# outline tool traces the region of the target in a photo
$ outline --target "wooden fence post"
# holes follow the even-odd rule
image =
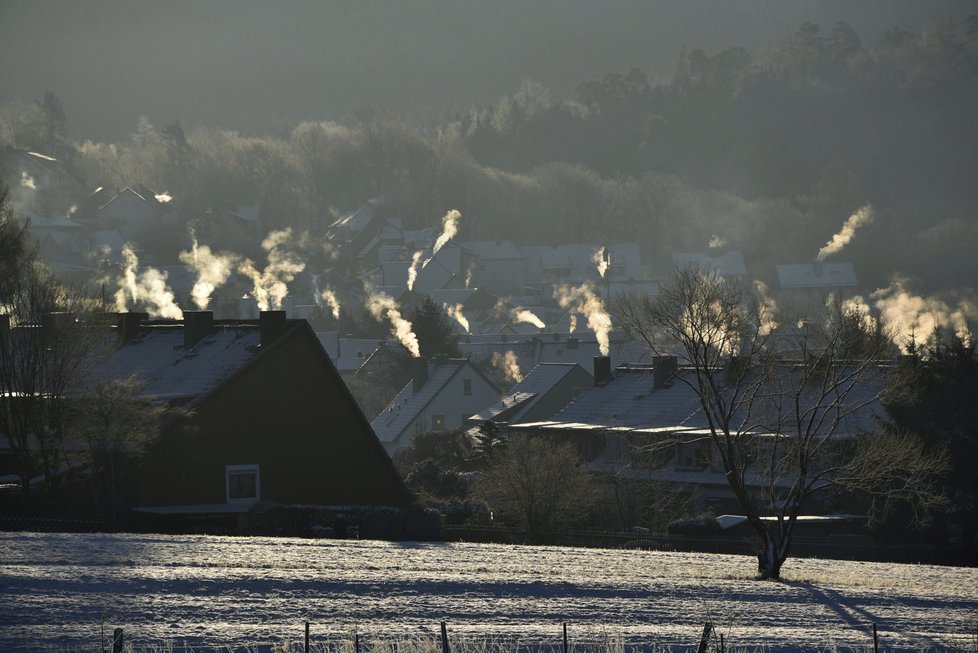
[[[310,622],[306,620],[305,624],[304,649],[304,653],[310,653]]]
[[[441,629],[442,649],[443,653],[451,653],[449,643],[448,643],[446,623],[443,620],[440,624]]]
[[[710,636],[712,632],[713,626],[711,622],[706,622],[704,626],[703,632],[701,638],[697,651],[697,653],[707,653]]]
[[[874,653],[879,653],[879,644],[878,640],[877,627],[875,623],[873,623],[872,626],[873,635]]]
[[[113,653],[123,653],[124,632],[122,628],[115,628],[113,635],[113,645],[112,649]]]
[[[565,621],[563,624],[563,653],[568,653],[568,644],[567,625]]]
[[[360,648],[359,635],[357,630],[355,630],[355,653],[360,653]]]

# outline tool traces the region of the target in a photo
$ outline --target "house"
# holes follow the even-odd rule
[[[709,438],[710,427],[691,378],[682,379],[688,372],[679,368],[674,356],[657,357],[653,365],[620,366],[612,372],[609,358],[594,358],[594,385],[551,418],[510,426],[510,432],[541,435],[574,443],[593,472],[632,475],[684,488],[692,500],[693,513],[709,509],[726,512],[737,511],[739,507],[726,479],[724,468]],[[843,416],[833,441],[844,441],[875,428],[883,412],[877,397],[882,385],[882,376],[875,376],[854,387],[838,407]],[[767,490],[770,478],[750,467],[747,483],[750,492],[760,495]],[[758,426],[752,433],[757,443],[759,459],[763,459],[763,448],[769,444],[769,434]],[[765,423],[759,402],[752,407],[751,423]],[[775,486],[784,490],[793,479],[786,475],[775,480]],[[658,452],[655,463],[635,453],[648,450]],[[747,417],[737,414],[734,421]]]
[[[466,272],[466,278],[469,282],[468,285],[487,289],[498,294],[517,294],[522,292],[526,284],[526,277],[523,253],[511,241],[505,240],[495,241],[467,241],[458,243],[464,250],[473,254],[474,258]]]
[[[261,254],[260,244],[264,236],[262,229],[260,208],[256,206],[245,206],[230,210],[207,209],[203,216],[191,222],[190,226],[200,244],[205,244],[216,250],[231,251],[244,255],[255,257]]]
[[[694,266],[715,270],[721,276],[734,279],[747,277],[747,272],[742,250],[732,250],[721,253],[684,252],[673,253],[673,268],[678,269]]]
[[[91,216],[80,216],[89,222],[93,229],[104,230],[117,229],[127,241],[138,241],[140,236],[157,227],[174,227],[177,223],[177,214],[168,195],[157,193],[142,184],[125,188],[110,199]]]
[[[393,456],[400,450],[410,446],[417,434],[432,431],[451,431],[464,426],[468,418],[480,410],[499,401],[501,393],[495,384],[466,359],[438,359],[416,358],[412,360],[412,379],[374,420],[371,425],[389,455]]]
[[[548,419],[574,400],[582,395],[585,389],[593,385],[593,376],[577,363],[541,363],[534,368],[498,402],[470,417],[468,421],[473,425],[479,425],[488,421],[498,425],[503,425],[535,422]]]
[[[134,377],[142,381],[145,398],[183,409],[182,417],[169,421],[140,463],[135,510],[145,515],[192,518],[203,516],[254,515],[257,510],[286,506],[344,507],[343,511],[360,514],[368,531],[387,538],[403,535],[397,515],[408,509],[413,500],[310,325],[304,320],[287,320],[284,311],[263,311],[257,321],[214,320],[211,311],[185,312],[183,322],[144,322],[142,313],[120,314],[117,340],[107,340],[104,355],[94,362],[89,382]],[[385,510],[396,516],[370,521]]]

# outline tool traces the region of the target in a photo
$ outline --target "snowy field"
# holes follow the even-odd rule
[[[301,644],[304,621],[310,621],[313,641],[337,641],[358,632],[365,642],[436,638],[440,621],[447,621],[451,638],[558,645],[561,622],[567,622],[572,645],[612,641],[617,649],[687,648],[696,644],[704,621],[711,617],[729,647],[752,650],[872,649],[871,623],[877,623],[881,646],[888,650],[975,650],[978,621],[978,569],[813,560],[788,560],[784,583],[753,581],[754,560],[748,557],[646,551],[290,539],[178,536],[0,533],[0,651],[98,651],[100,623],[109,631],[120,625],[136,647],[166,643],[204,648],[218,646],[264,646],[285,640]]]

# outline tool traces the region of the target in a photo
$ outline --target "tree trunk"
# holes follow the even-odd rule
[[[762,550],[758,555],[758,578],[764,580],[780,580],[780,574],[781,568],[786,559],[786,555],[787,547],[781,545],[769,531],[763,537],[763,546]]]

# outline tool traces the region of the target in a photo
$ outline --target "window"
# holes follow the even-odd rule
[[[226,465],[226,503],[255,503],[260,501],[260,470],[258,464],[252,465]]]
[[[432,430],[445,430],[445,415],[432,415]]]
[[[470,396],[472,393],[472,384],[471,379],[463,379],[463,394],[466,396]]]

